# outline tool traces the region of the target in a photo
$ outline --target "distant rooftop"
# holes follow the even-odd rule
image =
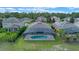
[[[8,18],[4,18],[3,21],[5,23],[18,23],[21,22],[17,19],[19,18],[14,17],[10,17]]]

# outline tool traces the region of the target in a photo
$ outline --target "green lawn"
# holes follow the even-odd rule
[[[54,45],[58,45],[62,44],[62,39],[61,41],[60,37],[56,37],[55,40],[47,41],[49,40],[45,41],[40,40],[42,41],[39,40],[35,41],[37,40],[33,41],[24,40],[23,37],[21,37],[17,39],[16,42],[12,42],[14,43],[5,41],[0,41],[1,42],[0,45],[0,50],[2,50],[7,51],[5,50],[12,51],[28,51],[26,50],[31,51],[36,51],[40,50],[49,49],[53,47]],[[15,33],[0,33],[1,37],[0,35],[0,38],[5,38],[5,39],[10,36],[11,38],[12,34],[17,34]],[[7,35],[8,35],[8,36],[7,37]]]
[[[37,40],[33,41],[24,40],[23,37],[18,38],[16,41],[17,42],[13,42],[1,41],[1,39],[0,40],[0,51],[45,51],[46,50],[51,51],[49,50],[57,51],[55,50],[59,51],[68,50],[73,51],[71,50],[78,51],[79,51],[79,47],[78,43],[76,44],[72,44],[64,43],[61,39],[61,38],[57,36],[56,35],[55,40],[48,41],[44,41],[40,40],[42,41],[39,40],[35,41]],[[9,36],[13,34],[11,33],[0,33],[0,38],[2,37],[7,38],[6,34],[7,35]],[[15,34],[17,33],[12,33]]]
[[[79,43],[73,44],[75,43],[70,44],[66,43],[61,45],[63,45],[63,47],[64,47],[68,49],[70,50],[68,51],[79,51]]]
[[[34,50],[32,51],[36,50],[34,51],[41,50],[49,48],[52,48],[53,45],[62,44],[62,41],[58,39],[59,40],[55,39],[57,40],[45,41],[40,40],[42,41],[38,40],[39,41],[29,41],[25,40],[21,37],[19,38],[18,39],[15,43],[10,42],[12,43],[8,42],[1,42],[0,45],[0,50],[4,50],[17,51],[27,51],[28,50],[30,51]]]
[[[62,51],[66,50],[71,51],[79,51],[79,45],[78,44],[74,44],[62,43],[61,39],[59,42],[58,40],[56,41],[51,40],[53,41],[27,41],[22,38],[19,38],[15,43],[9,42],[0,42],[0,51],[45,51],[46,50],[51,51],[49,50],[56,51]]]

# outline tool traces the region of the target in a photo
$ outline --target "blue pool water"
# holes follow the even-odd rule
[[[30,38],[35,39],[45,39],[49,37],[47,36],[33,36]]]

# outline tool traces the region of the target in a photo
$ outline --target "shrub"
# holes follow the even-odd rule
[[[5,32],[6,32],[6,29],[2,28],[0,28],[0,33]]]
[[[16,39],[17,35],[17,33],[13,32],[6,32],[4,33],[0,33],[0,41],[12,41],[12,42]]]
[[[19,38],[24,31],[25,31],[26,27],[21,27],[23,28],[20,28],[18,32],[7,32],[6,29],[2,28],[0,30],[0,41],[3,41],[14,42]]]
[[[22,35],[21,34],[25,31],[26,27],[22,27],[22,29],[21,27],[18,33],[18,37]]]

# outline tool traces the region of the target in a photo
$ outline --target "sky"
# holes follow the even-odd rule
[[[79,7],[79,0],[0,0],[0,7]]]
[[[66,13],[79,12],[79,8],[75,7],[77,8],[73,7],[0,7],[0,12],[4,13],[5,12],[17,12],[22,13],[23,12],[30,13],[31,12],[36,13],[40,12],[41,13],[45,12],[52,13]]]
[[[79,0],[0,0],[0,12],[3,12],[1,13],[6,12],[20,12],[18,13],[24,12],[28,12],[26,13],[33,12],[46,12],[53,13],[51,12],[58,13],[66,13],[79,12]]]

